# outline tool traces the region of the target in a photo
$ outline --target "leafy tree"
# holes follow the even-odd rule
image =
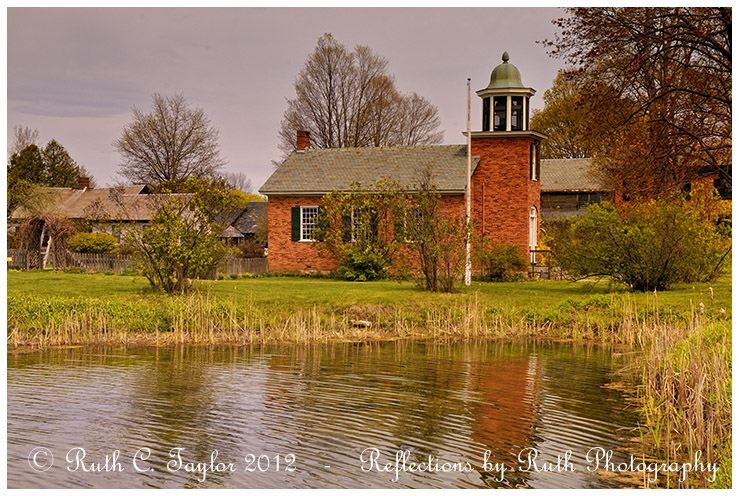
[[[40,211],[46,204],[46,200],[49,196],[49,192],[44,190],[41,186],[52,187],[77,187],[80,175],[85,175],[89,177],[89,173],[75,162],[64,147],[52,138],[42,151],[36,144],[30,144],[10,157],[7,174],[8,184],[8,214],[21,205],[34,212]],[[91,185],[95,184],[91,177]]]
[[[323,206],[320,210],[315,235],[320,241],[317,245],[320,254],[337,261],[339,275],[350,280],[372,280],[385,277],[400,244],[395,234],[394,220],[402,210],[405,192],[393,181],[382,180],[366,188],[359,184],[354,184],[351,192],[332,192],[324,197]]]
[[[43,151],[43,157],[44,167],[42,177],[41,175],[39,183],[52,187],[64,187],[68,188],[77,187],[81,171],[79,166],[70,156],[64,147],[55,140],[51,139],[47,144]]]
[[[324,197],[323,206],[320,210],[315,233],[319,253],[337,262],[337,272],[342,278],[361,281],[384,278],[391,272],[414,275],[420,286],[429,291],[452,292],[455,281],[462,275],[465,259],[465,243],[468,230],[463,218],[451,217],[442,212],[441,197],[432,184],[430,175],[427,170],[419,179],[419,183],[410,189],[389,180],[382,180],[366,188],[356,183],[351,192],[334,192]]]
[[[205,277],[216,268],[225,253],[224,243],[218,238],[224,227],[218,220],[226,212],[234,207],[232,200],[222,182],[190,177],[181,187],[187,193],[174,195],[168,194],[152,195],[156,212],[151,222],[142,229],[131,229],[126,233],[125,238],[144,275],[154,288],[170,293],[183,292],[189,289],[191,279]]]
[[[232,198],[234,205],[242,207],[246,206],[249,202],[262,202],[266,201],[266,198],[257,194],[251,193],[244,193],[241,189],[232,188],[228,190],[229,194]]]
[[[431,182],[430,172],[425,171],[417,187],[418,191],[408,195],[404,200],[405,208],[401,222],[397,223],[397,236],[408,242],[407,247],[410,256],[405,261],[406,269],[420,276],[418,280],[420,286],[429,291],[436,292],[453,292],[454,282],[460,278],[464,271],[466,239],[471,230],[463,217],[452,216],[442,211],[441,196]]]
[[[615,103],[628,102],[631,110],[610,128],[604,148],[608,153],[597,157],[596,164],[630,195],[652,197],[664,192],[669,192],[701,177],[716,175],[731,183],[731,9],[716,7],[685,7],[619,8],[569,8],[569,16],[555,21],[561,31],[554,41],[545,40],[553,56],[562,57],[578,69],[579,81],[583,86],[596,84],[608,87],[611,91],[591,116],[596,121],[609,118]]]
[[[171,191],[181,191],[188,179],[192,177],[215,177],[218,171],[226,162],[221,158],[218,140],[219,131],[213,126],[203,110],[199,108],[191,108],[181,93],[168,98],[155,93],[151,112],[145,112],[135,107],[133,109],[133,120],[124,127],[121,137],[113,143],[123,160],[118,173],[135,184],[145,184]]]
[[[545,106],[542,110],[534,110],[531,119],[531,128],[547,135],[547,139],[542,141],[541,148],[542,158],[551,159],[574,158],[589,158],[601,152],[607,152],[604,134],[610,132],[612,126],[622,121],[631,109],[627,102],[616,100],[610,92],[608,88],[597,84],[583,84],[582,77],[579,72],[560,70],[555,78],[552,88],[546,91],[543,98]],[[605,118],[600,110],[600,105],[609,105],[609,111]]]
[[[288,155],[295,147],[296,131],[307,130],[311,134],[311,146],[318,148],[433,144],[441,141],[442,133],[438,131],[440,121],[437,108],[424,98],[415,93],[404,95],[396,90],[394,78],[387,70],[388,60],[365,46],[357,46],[351,53],[330,34],[324,34],[318,41],[317,46],[304,65],[295,82],[296,97],[289,100],[279,132],[281,150]]]
[[[730,208],[715,195],[710,188],[704,186],[694,190],[688,200],[680,192],[657,200],[634,202],[620,211],[610,204],[587,206],[589,214],[580,218],[570,226],[561,226],[554,234],[553,251],[556,259],[567,273],[576,278],[596,276],[609,276],[641,291],[668,289],[673,283],[711,280],[721,268],[730,250],[730,238],[719,220]]]
[[[21,180],[37,184],[44,175],[45,166],[43,153],[37,145],[31,144],[19,152],[12,155],[8,165],[8,176],[9,186],[12,181],[17,181]]]

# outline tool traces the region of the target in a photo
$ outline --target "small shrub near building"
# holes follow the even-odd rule
[[[369,246],[363,249],[357,247],[353,247],[347,252],[337,268],[337,274],[343,279],[354,281],[371,281],[383,279],[387,276],[387,271],[389,262],[381,251]]]
[[[118,243],[115,237],[106,233],[78,233],[67,240],[67,247],[70,251],[80,253],[108,253],[116,250]]]
[[[476,262],[480,268],[482,281],[512,281],[521,279],[520,272],[527,270],[527,261],[521,254],[520,250],[516,245],[496,244],[487,244],[483,243],[475,255]]]

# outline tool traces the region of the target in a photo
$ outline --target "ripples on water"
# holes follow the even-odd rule
[[[612,483],[586,471],[585,452],[594,446],[618,451],[636,419],[626,411],[620,394],[603,386],[609,382],[613,365],[608,350],[585,346],[484,343],[445,345],[403,342],[363,345],[347,345],[150,349],[69,349],[8,355],[8,487],[47,487],[422,488],[538,487],[543,488],[609,487]],[[395,472],[363,471],[360,456],[365,448],[377,448],[382,464],[395,463],[396,453],[409,450],[409,462],[469,463],[472,471],[401,473],[395,482]],[[483,454],[489,449],[491,461],[518,468],[517,454],[525,448],[537,448],[540,462],[555,463],[569,449],[576,472],[508,471],[501,483],[499,474],[483,471]],[[67,471],[66,453],[75,446],[87,450],[86,461],[105,462],[105,456],[119,449],[122,472],[83,473]],[[233,462],[236,472],[203,474],[168,470],[169,451],[180,446],[184,462],[209,462],[213,451],[218,450],[217,462]],[[54,455],[54,465],[46,472],[35,472],[29,467],[28,454],[35,447],[47,447]],[[138,465],[146,472],[135,472],[131,459],[139,448],[151,448],[151,457]],[[257,464],[259,455],[269,457],[269,469],[261,473]],[[246,471],[248,454],[255,454],[254,472]],[[285,471],[288,454],[295,454],[292,472]]]

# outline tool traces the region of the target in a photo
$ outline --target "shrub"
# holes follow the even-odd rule
[[[170,293],[183,292],[190,290],[192,279],[207,277],[218,265],[226,251],[225,245],[218,237],[224,227],[219,221],[223,212],[233,209],[228,192],[218,180],[192,177],[185,182],[182,189],[189,194],[181,195],[155,195],[156,211],[151,221],[142,229],[132,229],[127,232],[126,239],[142,273],[154,288]]]
[[[664,290],[674,283],[710,280],[718,274],[730,250],[730,239],[724,225],[717,222],[727,206],[715,195],[696,189],[689,199],[678,193],[662,199],[632,203],[620,211],[610,204],[587,206],[589,213],[558,233],[553,248],[555,257],[565,271],[573,277],[610,276],[627,284],[637,290]]]
[[[68,249],[73,252],[84,253],[105,253],[113,251],[117,248],[118,243],[115,237],[106,233],[99,232],[97,233],[78,233],[71,237],[67,242]]]
[[[337,274],[343,279],[354,281],[371,281],[385,278],[387,274],[388,261],[380,250],[376,249],[371,246],[361,249],[356,246],[349,250],[341,261],[337,269]]]
[[[265,245],[259,241],[253,238],[247,238],[241,243],[236,247],[236,256],[243,258],[263,258],[265,255]]]
[[[496,244],[482,246],[476,255],[476,260],[480,267],[483,280],[492,281],[511,281],[516,279],[516,273],[527,269],[527,260],[522,256],[518,247],[514,245]]]

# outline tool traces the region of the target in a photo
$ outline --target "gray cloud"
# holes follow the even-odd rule
[[[553,35],[552,19],[562,15],[557,9],[454,9],[450,8],[350,9],[247,8],[237,9],[8,8],[8,129],[17,124],[38,127],[44,139],[57,138],[69,149],[72,156],[98,176],[101,183],[112,180],[119,158],[111,146],[134,106],[149,108],[153,92],[169,94],[181,91],[192,104],[203,108],[220,131],[223,154],[230,159],[229,169],[244,171],[258,188],[271,172],[270,160],[279,158],[277,134],[286,99],[294,95],[292,83],[319,36],[328,31],[348,47],[364,43],[388,58],[400,89],[421,94],[438,106],[447,143],[462,143],[466,112],[466,77],[472,77],[473,91],[487,85],[489,75],[505,49],[511,54],[511,62],[521,70],[524,84],[539,90],[532,104],[541,107],[542,94],[550,85],[562,61],[550,59],[536,41]],[[480,105],[473,94],[473,129],[479,128]]]

